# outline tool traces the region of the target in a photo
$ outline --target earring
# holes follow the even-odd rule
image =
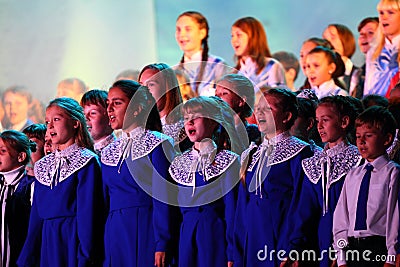
[[[329,69],[328,73],[331,74],[334,72],[330,70]]]

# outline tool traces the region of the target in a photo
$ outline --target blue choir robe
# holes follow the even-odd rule
[[[221,150],[218,153],[216,147],[205,153],[192,149],[175,158],[169,170],[172,178],[179,184],[178,201],[182,214],[183,220],[181,227],[179,246],[179,266],[184,267],[208,266],[213,267],[226,266],[229,261],[233,261],[233,228],[237,194],[237,187],[239,180],[239,164],[238,155],[228,150]]]
[[[290,250],[297,250],[301,256],[301,251],[308,250],[314,250],[320,266],[325,267],[330,266],[330,260],[333,256],[333,252],[328,250],[332,247],[333,238],[332,234],[333,220],[333,214],[342,189],[346,174],[361,162],[361,157],[356,146],[341,141],[341,143],[330,149],[325,148],[323,151],[317,152],[311,157],[303,160],[302,166],[307,178],[304,180],[303,187],[300,198],[299,207],[295,214],[295,226],[290,237]]]
[[[249,162],[246,172],[245,184],[240,186],[236,213],[235,217],[234,236],[235,247],[234,254],[234,265],[251,267],[264,266],[279,266],[280,262],[278,255],[279,250],[287,251],[289,234],[293,226],[293,214],[297,208],[304,175],[301,165],[302,160],[312,155],[310,145],[285,132],[269,140],[265,139],[252,156],[248,156],[253,147],[252,146],[242,154],[242,164],[246,164],[247,157]]]
[[[25,241],[27,235],[29,219],[31,208],[31,186],[35,178],[26,174],[25,166],[22,166],[20,172],[15,180],[20,180],[14,185],[16,186],[15,190],[10,197],[5,200],[6,202],[4,218],[5,224],[8,229],[9,259],[8,258],[9,265],[4,264],[1,266],[17,266],[16,263]],[[4,182],[2,182],[1,187],[4,187]],[[3,263],[5,259],[3,254]]]
[[[104,190],[108,205],[108,214],[105,229],[104,241],[105,245],[105,259],[104,266],[122,266],[139,267],[154,266],[155,252],[166,252],[167,257],[171,256],[171,218],[167,188],[168,168],[174,156],[173,141],[167,135],[137,127],[127,135],[123,133],[122,137],[103,149],[101,158],[102,164],[102,172],[104,184]]]
[[[102,184],[100,164],[97,155],[91,151],[74,144],[63,150],[51,153],[34,164],[35,178],[34,193],[27,237],[24,246],[17,262],[18,266],[84,266],[101,264],[103,252],[102,239],[104,223],[104,201],[102,191]]]

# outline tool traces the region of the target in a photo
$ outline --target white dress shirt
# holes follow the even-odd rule
[[[389,159],[387,154],[377,157],[373,162],[369,162],[374,168],[371,174],[369,189],[366,220],[367,230],[354,230],[355,226],[358,196],[362,179],[366,171],[365,167],[368,162],[358,167],[353,169],[347,174],[340,197],[335,210],[333,221],[334,248],[339,251],[337,262],[339,266],[346,263],[342,249],[343,240],[348,243],[348,237],[358,237],[381,236],[386,237],[386,244],[389,255],[396,255],[395,245],[397,241],[399,227],[398,194],[400,171],[400,166]],[[389,263],[394,264],[394,262],[386,261]]]
[[[313,89],[315,93],[318,98],[318,99],[322,99],[324,97],[338,95],[348,96],[348,92],[339,87],[335,84],[333,79],[330,80],[323,83],[317,87],[317,86],[312,87],[312,91]]]

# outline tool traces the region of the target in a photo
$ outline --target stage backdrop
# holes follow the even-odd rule
[[[108,88],[119,72],[125,69],[139,69],[148,63],[163,62],[173,65],[178,63],[182,54],[175,41],[175,22],[178,15],[187,10],[201,11],[207,18],[210,25],[210,52],[225,58],[229,64],[233,64],[233,51],[230,44],[230,27],[236,19],[246,16],[253,16],[259,19],[265,26],[271,51],[275,52],[281,50],[290,51],[298,55],[302,41],[313,36],[321,36],[323,29],[330,23],[339,23],[347,25],[357,37],[357,25],[365,16],[377,16],[376,8],[377,0],[339,0],[335,1],[321,0],[250,0],[246,1],[240,0],[221,1],[209,0],[117,0],[113,1],[103,0],[80,0],[62,1],[40,0],[0,0],[0,35],[2,39],[0,43],[0,89],[13,85],[25,85],[31,90],[34,96],[39,98],[45,103],[54,97],[57,84],[59,80],[70,77],[78,77],[85,81],[90,88]],[[359,66],[363,61],[363,57],[359,54],[358,50],[353,59]],[[300,84],[305,79],[301,74],[296,84]]]

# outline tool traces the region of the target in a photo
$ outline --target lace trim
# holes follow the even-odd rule
[[[275,165],[286,161],[300,153],[306,146],[310,146],[307,143],[293,136],[283,135],[276,143],[269,157],[267,162],[267,166]],[[256,165],[260,158],[261,152],[261,146],[259,146],[253,156],[247,170],[251,172]]]
[[[177,183],[189,186],[193,186],[195,181],[192,174],[191,169],[192,164],[197,158],[197,152],[192,149],[185,152],[181,155],[176,157],[169,168],[169,172],[171,176]],[[208,162],[204,169],[205,172],[204,177],[205,179],[209,180],[222,174],[229,168],[238,157],[238,155],[230,151],[226,150],[222,150],[216,154],[213,162]]]
[[[329,168],[328,187],[335,182],[339,180],[348,173],[351,169],[359,164],[361,160],[361,157],[358,150],[356,146],[352,145],[348,145],[343,142],[333,148],[328,150],[318,151],[315,152],[314,156],[303,160],[302,165],[304,171],[307,176],[312,183],[317,184],[322,176],[322,164],[325,162],[329,163],[330,167]]]
[[[163,133],[169,136],[173,139],[175,143],[178,143],[185,139],[187,135],[186,134],[184,128],[184,122],[185,121],[181,120],[177,122],[172,124],[166,124],[162,126],[163,130]]]
[[[34,170],[35,176],[38,181],[42,184],[48,186],[52,186],[55,180],[55,185],[60,182],[66,179],[86,165],[93,157],[96,157],[95,153],[85,148],[80,147],[76,144],[75,144],[61,151],[57,151],[46,156],[35,163]]]
[[[121,160],[125,151],[131,156],[131,161],[145,156],[152,152],[159,144],[167,140],[173,144],[173,140],[168,136],[164,134],[155,131],[145,130],[133,136],[129,137],[124,135],[119,139],[115,141],[101,151],[101,163],[111,166],[117,166],[120,160]]]
[[[99,152],[115,140],[116,140],[116,137],[113,132],[112,134],[108,136],[104,139],[94,144],[94,149]]]

